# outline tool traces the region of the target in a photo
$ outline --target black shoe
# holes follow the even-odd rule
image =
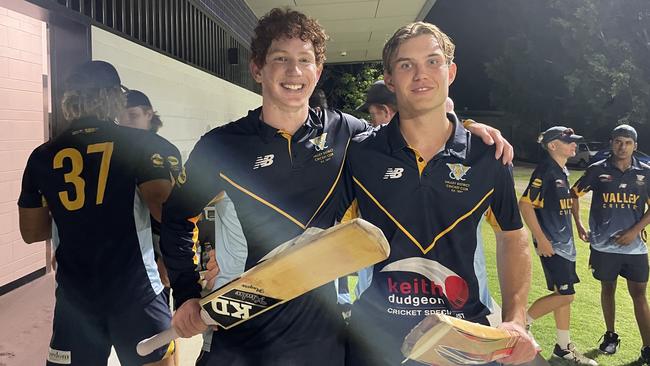
[[[620,340],[618,334],[614,332],[607,331],[601,338],[604,341],[600,344],[599,348],[603,353],[611,355],[616,353],[617,349],[620,344]]]
[[[572,343],[569,343],[567,349],[563,349],[557,344],[555,345],[552,357],[560,358],[566,360],[571,361],[577,365],[592,366],[598,366],[598,363],[596,361],[585,356],[578,351]]]
[[[641,349],[641,354],[639,360],[640,361],[642,365],[650,365],[650,346],[646,346]]]

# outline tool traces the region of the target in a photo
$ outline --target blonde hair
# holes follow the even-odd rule
[[[122,91],[119,87],[110,88],[92,89],[82,91],[78,90],[71,90],[65,91],[62,102],[62,111],[66,120],[73,120],[88,117],[94,117],[100,120],[114,121],[124,109],[126,105],[126,98]]]
[[[425,34],[432,35],[436,40],[443,51],[446,61],[450,64],[454,58],[455,45],[449,36],[443,32],[436,26],[432,24],[419,21],[400,27],[386,43],[383,49],[382,57],[384,70],[389,74],[393,71],[391,63],[402,43],[412,38]]]

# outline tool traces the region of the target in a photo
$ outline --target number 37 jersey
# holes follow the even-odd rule
[[[146,303],[162,290],[154,259],[151,236],[151,225],[148,208],[139,193],[138,185],[157,179],[169,179],[181,169],[180,153],[172,144],[151,132],[118,126],[113,123],[94,119],[74,120],[70,127],[59,136],[35,149],[29,159],[23,176],[22,189],[18,204],[22,208],[48,207],[54,221],[53,242],[56,247],[57,270],[56,277],[58,286],[88,305],[109,310],[127,303],[139,302]]]

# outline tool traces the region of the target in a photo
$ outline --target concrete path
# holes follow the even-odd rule
[[[52,330],[52,319],[54,307],[54,275],[50,273],[0,297],[0,366],[21,366],[44,365]],[[199,335],[190,339],[182,339],[180,343],[180,366],[193,366],[200,349],[202,340]],[[109,361],[109,366],[120,366],[116,356],[113,352]]]

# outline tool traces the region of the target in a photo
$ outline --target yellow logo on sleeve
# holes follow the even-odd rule
[[[164,160],[160,154],[156,153],[151,156],[151,160],[154,167],[163,167],[164,165]]]

